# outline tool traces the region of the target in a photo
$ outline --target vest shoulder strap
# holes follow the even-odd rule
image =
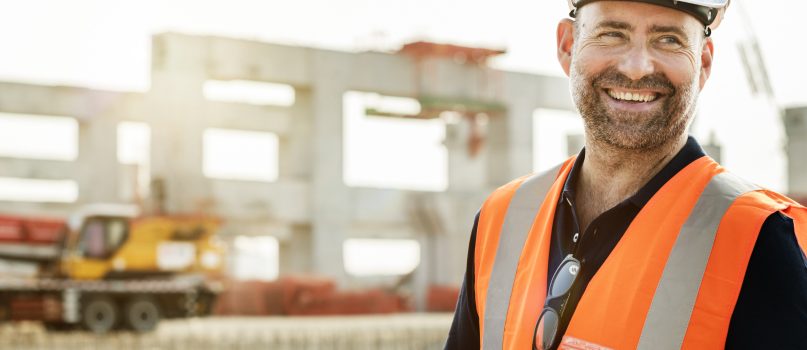
[[[475,254],[477,309],[479,314],[481,343],[484,349],[501,349],[503,345],[503,332],[513,286],[513,280],[518,266],[519,258],[533,222],[550,189],[562,173],[561,169],[573,163],[573,158],[550,170],[521,178],[495,191],[483,206],[477,231],[477,242]]]
[[[683,226],[680,230],[666,263],[647,315],[638,345],[638,349],[657,349],[662,348],[679,349],[683,344],[700,289],[720,226],[733,203],[741,196],[761,188],[727,172],[714,175],[701,194]],[[733,232],[738,240],[743,232]],[[743,235],[752,235],[756,237],[754,232],[748,232]]]

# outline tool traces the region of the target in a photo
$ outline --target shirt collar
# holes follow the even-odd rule
[[[681,170],[692,162],[706,155],[703,149],[693,137],[689,136],[685,145],[667,164],[636,193],[622,203],[630,203],[640,208],[644,206],[662,186]],[[585,148],[583,148],[577,157],[566,179],[563,189],[561,199],[566,198],[573,199],[576,182],[579,177],[579,172],[585,157]]]

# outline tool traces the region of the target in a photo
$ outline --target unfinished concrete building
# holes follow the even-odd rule
[[[789,193],[795,198],[800,200],[804,205],[807,198],[807,107],[785,109],[784,115],[784,124],[787,135],[787,143],[786,150],[789,161],[788,166],[788,185]]]
[[[459,284],[463,274],[469,234],[476,212],[491,189],[532,171],[533,113],[538,108],[573,110],[566,79],[490,69],[484,61],[497,52],[422,43],[412,44],[395,54],[374,52],[350,53],[214,37],[162,34],[153,37],[151,85],[149,92],[117,92],[0,82],[0,112],[39,116],[66,116],[76,119],[78,127],[78,150],[75,159],[45,160],[0,157],[0,177],[20,179],[72,180],[78,189],[75,198],[58,202],[0,201],[0,213],[65,216],[78,205],[86,203],[136,201],[139,187],[147,187],[143,200],[148,211],[210,212],[225,218],[224,237],[270,235],[279,240],[280,273],[315,273],[331,276],[344,285],[360,280],[345,273],[342,246],[347,238],[403,238],[420,242],[420,264],[408,280],[417,292],[432,284]],[[438,192],[347,186],[344,180],[344,110],[346,93],[353,91],[416,99],[421,107],[414,115],[401,115],[364,105],[363,113],[390,118],[445,118],[445,112],[453,113],[453,121],[445,123],[444,147],[447,153],[447,186]],[[270,133],[277,137],[277,174],[268,181],[250,181],[213,178],[203,171],[203,138],[209,128]],[[210,82],[249,81],[282,84],[293,87],[294,101],[288,107],[208,100],[202,88]],[[149,164],[121,164],[117,129],[122,122],[142,122],[150,128]]]

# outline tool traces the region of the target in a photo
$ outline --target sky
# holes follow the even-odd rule
[[[568,13],[565,0],[491,0],[298,0],[292,1],[258,0],[159,0],[122,1],[108,0],[30,0],[22,2],[3,2],[0,14],[0,80],[53,84],[87,86],[99,89],[145,91],[149,88],[150,35],[167,31],[252,39],[271,42],[350,51],[376,50],[393,51],[408,41],[423,40],[507,49],[508,53],[493,63],[501,69],[562,76],[555,54],[554,31],[558,20]],[[784,190],[786,186],[783,131],[777,112],[781,107],[807,105],[807,90],[802,86],[807,80],[807,49],[801,40],[806,33],[801,18],[807,10],[807,3],[796,0],[735,0],[721,28],[714,33],[716,55],[713,73],[701,97],[693,134],[705,143],[712,136],[724,146],[723,163],[735,172],[773,189]],[[758,39],[774,91],[773,98],[751,95],[737,51],[738,42],[749,39],[750,27]]]

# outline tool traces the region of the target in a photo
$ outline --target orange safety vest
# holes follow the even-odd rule
[[[558,348],[567,349],[723,349],[730,321],[743,281],[747,265],[763,222],[777,210],[794,220],[797,240],[803,251],[807,242],[807,208],[784,196],[752,185],[727,172],[709,157],[705,156],[688,165],[666,183],[641,210],[584,291]],[[478,224],[474,260],[476,302],[480,324],[480,340],[483,349],[531,349],[535,326],[546,299],[549,247],[555,210],[563,185],[574,162],[572,157],[554,171],[520,178],[494,191],[482,207]]]

